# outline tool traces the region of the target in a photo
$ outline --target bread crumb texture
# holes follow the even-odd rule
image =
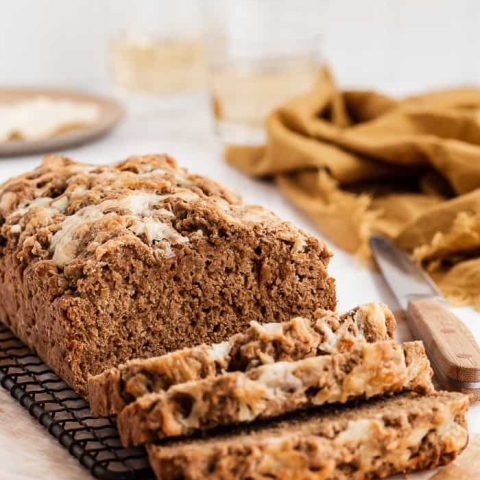
[[[322,242],[259,206],[245,205],[237,195],[210,179],[189,173],[166,154],[130,158],[115,165],[89,165],[75,162],[65,157],[50,156],[36,169],[6,182],[0,188],[0,319],[80,393],[86,394],[86,377],[132,358],[153,356],[194,344],[218,342],[246,328],[251,320],[265,322],[282,321],[320,308],[335,309],[335,284],[326,271],[331,253]]]
[[[411,393],[365,402],[355,408],[349,407],[336,407],[301,413],[291,418],[278,420],[265,424],[219,431],[215,436],[179,440],[167,443],[151,444],[147,446],[150,462],[158,478],[167,480],[181,478],[188,480],[208,479],[295,478],[322,480],[337,480],[375,478],[385,478],[394,474],[411,472],[421,469],[431,468],[451,462],[466,447],[468,440],[465,415],[468,405],[468,397],[460,393],[438,392],[425,396],[420,396]]]

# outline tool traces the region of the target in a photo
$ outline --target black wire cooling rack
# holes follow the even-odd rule
[[[79,396],[20,341],[13,334],[8,328],[0,324],[0,383],[28,412],[76,458],[98,479],[111,480],[149,480],[155,478],[149,467],[144,449],[126,449],[121,446],[114,421],[109,418],[92,417],[87,402]]]

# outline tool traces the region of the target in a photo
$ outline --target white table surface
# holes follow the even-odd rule
[[[242,193],[247,202],[261,204],[310,232],[320,236],[309,219],[289,203],[271,183],[251,179],[232,169],[222,161],[220,144],[213,134],[212,124],[206,99],[199,97],[172,109],[160,106],[146,111],[137,108],[129,113],[121,125],[109,136],[95,143],[78,148],[64,153],[75,159],[93,163],[104,163],[123,159],[132,154],[160,153],[166,152],[175,156],[180,163],[195,172],[207,175]],[[47,479],[54,480],[90,479],[88,472],[73,458],[9,396],[7,392],[0,388],[0,480]],[[351,256],[333,247],[335,255],[331,263],[330,272],[337,280],[338,307],[341,312],[361,303],[372,301],[383,301],[395,310],[398,306],[379,275],[371,272],[357,263]],[[40,156],[0,159],[0,181],[32,168],[38,164]],[[475,334],[480,340],[480,315],[469,309],[456,309],[456,313],[473,329]],[[480,434],[480,406],[474,406],[470,408],[469,418],[470,432]],[[410,338],[406,325],[400,324],[398,335],[401,340]],[[430,474],[410,475],[411,480],[421,480],[429,478]]]

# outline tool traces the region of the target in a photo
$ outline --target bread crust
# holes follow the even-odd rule
[[[245,332],[234,335],[226,342],[209,346],[201,345],[147,359],[136,359],[102,373],[89,379],[89,400],[92,413],[96,415],[105,415],[118,414],[126,405],[142,395],[168,389],[172,385],[214,376],[226,371],[246,371],[261,365],[282,361],[293,361],[314,356],[349,351],[356,342],[372,342],[392,339],[396,323],[392,312],[383,304],[365,304],[357,307],[341,315],[331,311],[319,310],[313,314],[311,318],[296,317],[286,322],[280,323],[260,324],[254,321]]]
[[[217,183],[179,168],[173,159],[165,154],[130,158],[114,166],[84,165],[62,157],[50,156],[35,170],[8,181],[0,187],[0,319],[80,394],[86,396],[88,374],[95,374],[133,358],[153,356],[196,344],[218,342],[246,328],[251,320],[264,322],[281,321],[322,308],[334,309],[336,304],[334,282],[328,275],[327,267],[331,253],[323,243],[260,207],[244,205],[239,197]]]
[[[259,419],[267,419],[300,409],[334,403],[345,403],[354,399],[361,399],[408,390],[426,393],[433,391],[432,372],[421,342],[410,342],[400,345],[390,341],[355,344],[349,352],[306,358],[292,362],[278,362],[251,369],[246,372],[227,372],[213,377],[172,386],[168,390],[144,395],[123,409],[117,417],[117,425],[122,443],[126,446],[134,446],[169,437],[187,435],[199,430],[208,430],[218,426],[252,422]]]
[[[296,415],[287,419],[262,425],[218,431],[210,437],[176,441],[163,444],[149,444],[147,448],[151,465],[158,479],[169,480],[181,478],[187,480],[230,480],[298,478],[316,480],[362,480],[368,478],[385,478],[391,475],[436,467],[449,463],[464,449],[468,441],[465,413],[468,407],[468,397],[460,393],[446,392],[437,392],[426,396],[403,394],[395,397],[371,401],[349,407],[326,409],[312,413]]]

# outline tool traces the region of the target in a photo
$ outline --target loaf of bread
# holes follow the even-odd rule
[[[355,342],[372,342],[392,339],[396,323],[393,314],[385,305],[372,303],[359,306],[342,315],[326,310],[319,310],[313,313],[311,318],[296,317],[286,322],[263,324],[254,321],[245,332],[234,335],[226,342],[210,345],[203,344],[147,359],[135,359],[90,378],[88,383],[90,408],[94,415],[104,415],[117,414],[129,403],[145,394],[168,389],[172,385],[214,376],[225,371],[246,371],[251,368],[279,361],[293,361],[314,356],[349,351]]]
[[[0,319],[80,394],[87,394],[87,377],[133,358],[150,357],[197,344],[219,342],[247,328],[250,322],[283,322],[297,315],[305,316],[320,308],[334,310],[336,304],[334,282],[328,275],[327,268],[331,253],[321,241],[285,222],[261,207],[244,205],[239,198],[220,185],[206,178],[190,174],[177,166],[172,158],[161,155],[130,158],[114,166],[98,166],[76,163],[62,157],[49,157],[35,170],[8,181],[0,187]]]
[[[307,358],[291,362],[278,362],[251,369],[246,372],[227,372],[213,377],[172,386],[166,391],[144,395],[121,411],[116,421],[122,442],[125,446],[135,446],[163,438],[191,434],[198,430],[207,430],[218,426],[249,422],[273,417],[304,408],[334,403],[345,403],[352,400],[409,390],[425,393],[433,391],[431,367],[421,342],[411,342],[399,345],[391,341],[371,343],[357,343],[349,352]]]
[[[151,465],[158,479],[167,480],[205,480],[294,479],[336,480],[376,478],[384,478],[394,474],[412,472],[420,469],[433,468],[450,462],[466,447],[468,440],[465,415],[468,407],[468,397],[459,393],[439,392],[424,396],[405,394],[396,397],[366,402],[360,405],[302,413],[281,421],[220,430],[205,438],[181,439],[164,444],[149,444],[147,448]]]

